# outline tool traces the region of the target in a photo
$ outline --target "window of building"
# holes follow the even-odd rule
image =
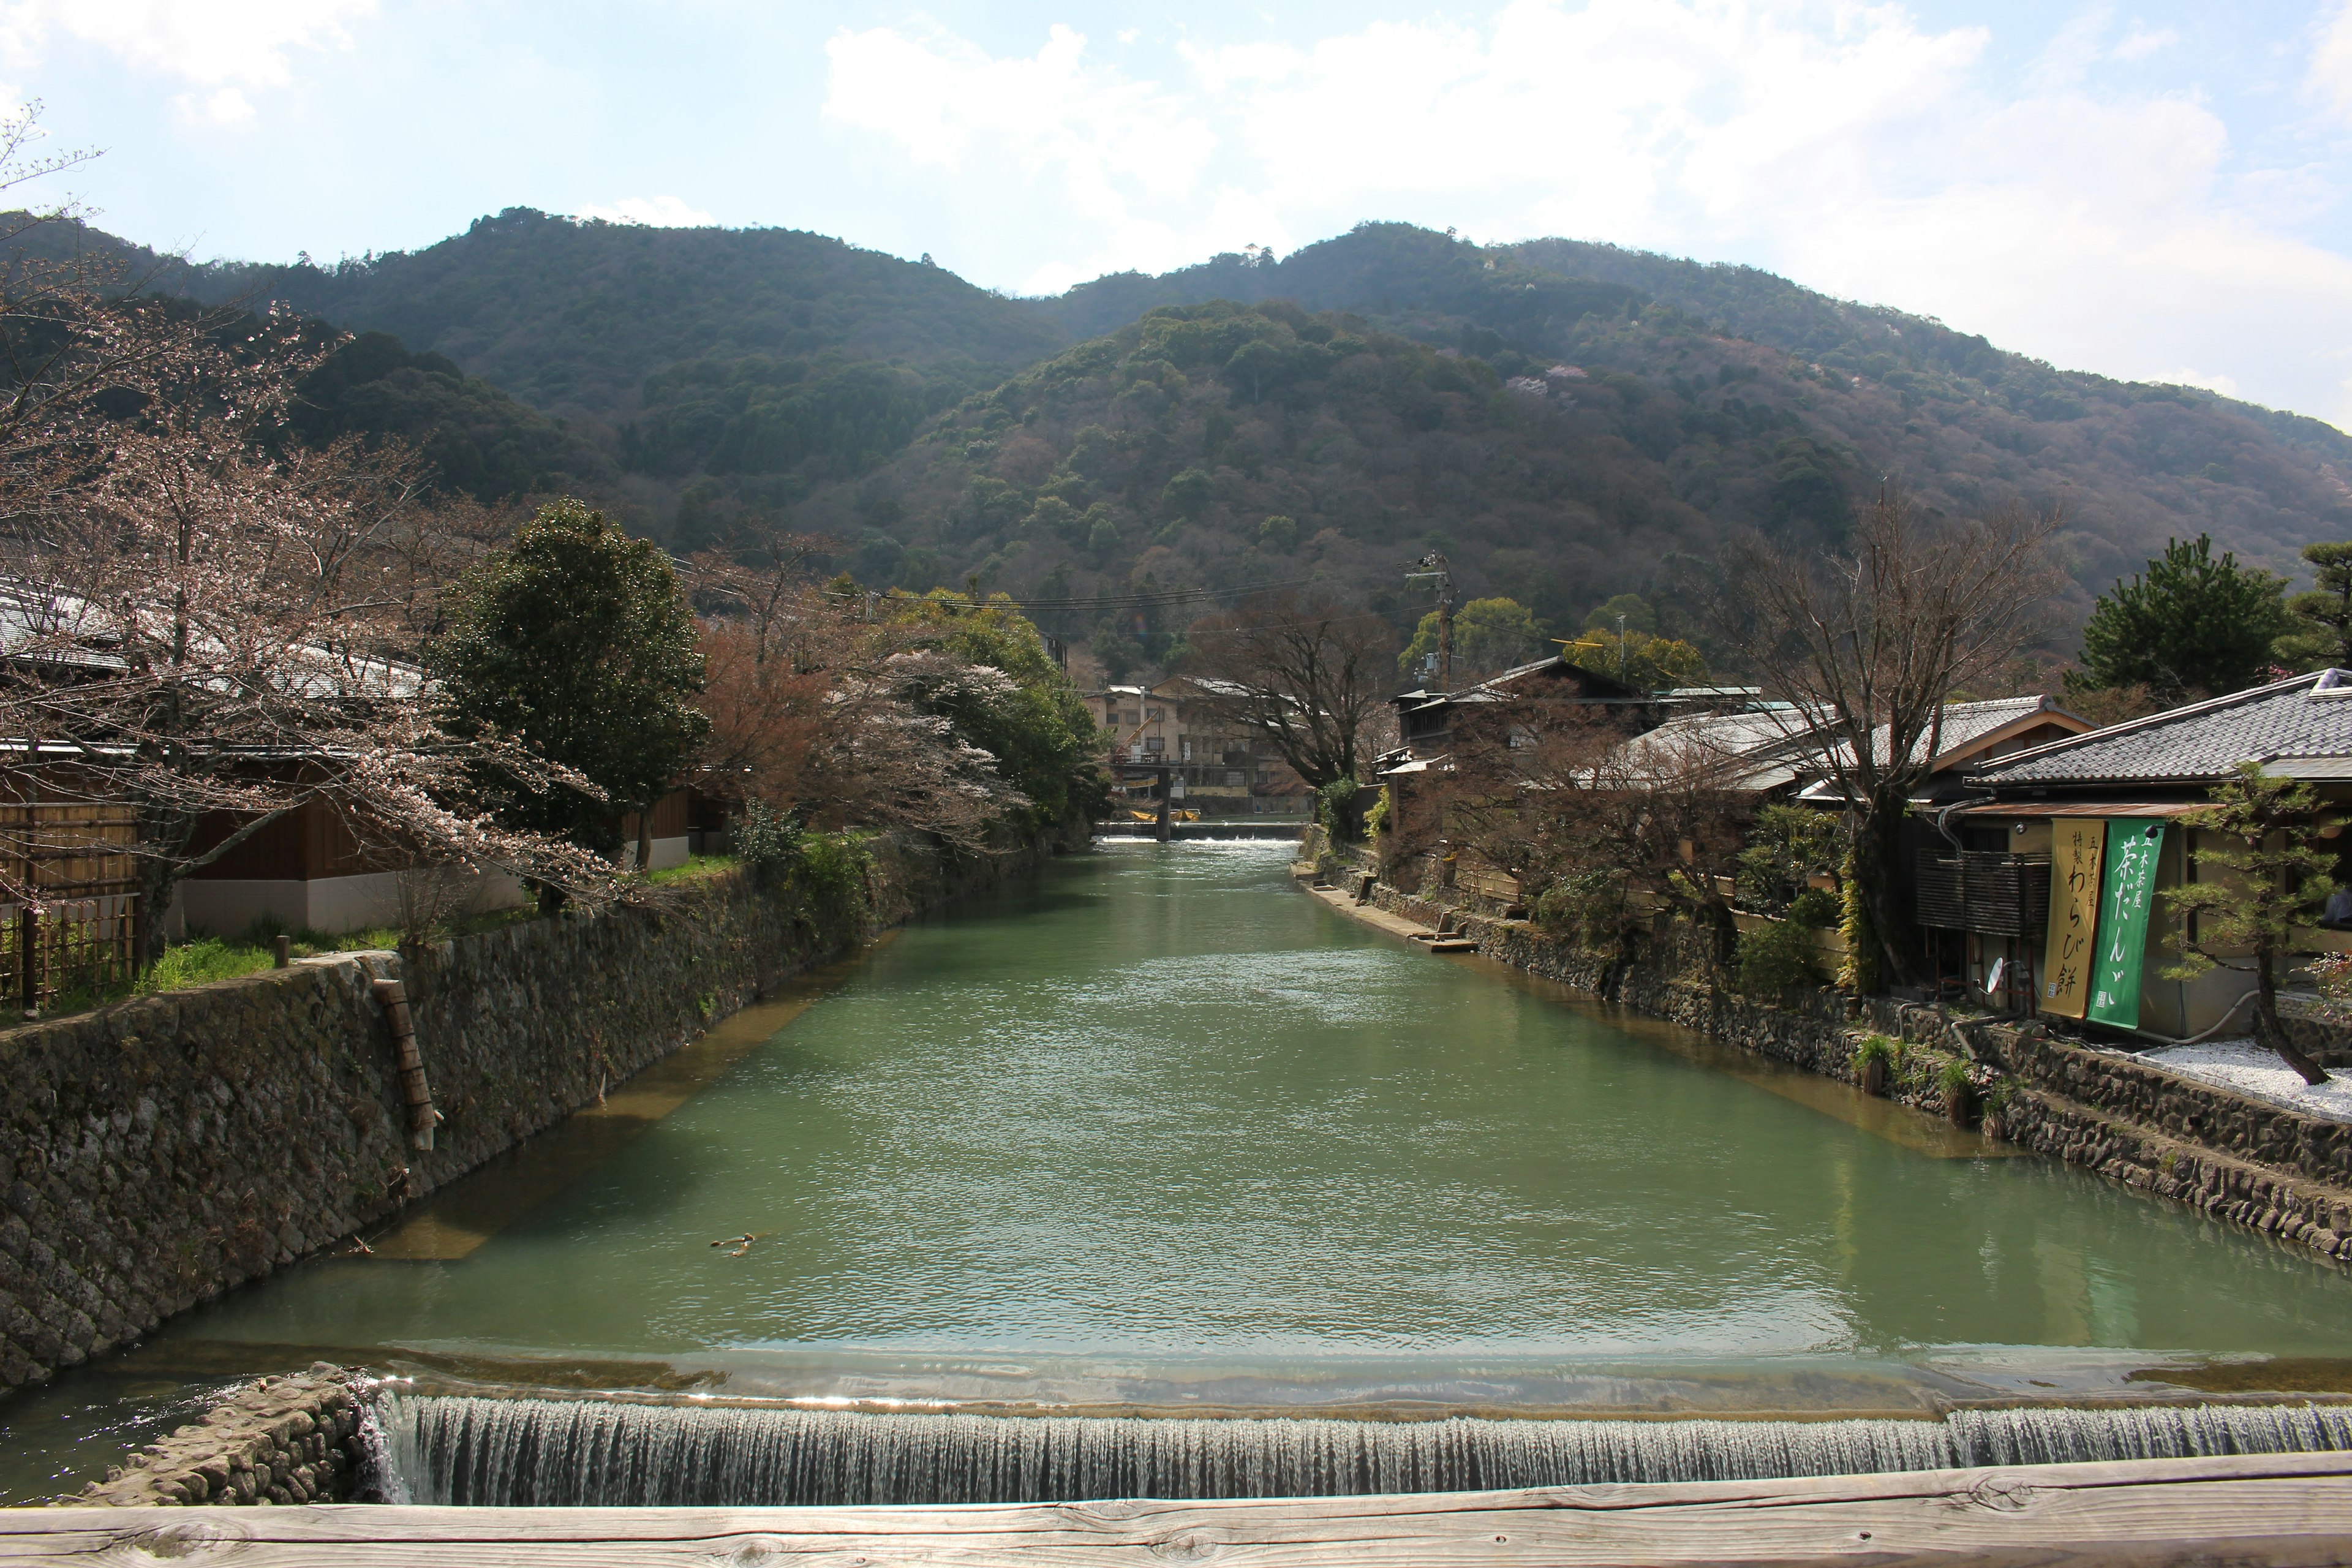
[[[1153,753],[1164,752],[1164,740],[1157,735],[1145,738],[1144,746],[1147,752]]]

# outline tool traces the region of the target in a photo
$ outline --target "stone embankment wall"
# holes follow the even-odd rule
[[[572,1112],[801,969],[845,951],[876,930],[1043,858],[1048,843],[983,861],[951,861],[883,843],[876,847],[858,910],[821,930],[799,898],[735,872],[671,888],[659,905],[526,922],[404,953],[347,955],[0,1031],[0,1389],[36,1381],[143,1334],[163,1320],[353,1234]],[[440,1123],[431,1152],[412,1148],[390,1026],[370,984],[380,977],[404,980]]]
[[[2058,1039],[2041,1028],[1954,1017],[1935,1008],[1872,998],[1864,1008],[1827,988],[1767,1004],[1718,984],[1687,933],[1662,924],[1638,963],[1611,961],[1476,905],[1415,897],[1381,883],[1371,889],[1377,907],[1433,926],[1448,914],[1484,955],[1817,1075],[1855,1082],[1852,1055],[1864,1028],[1903,1040],[1910,1047],[1889,1096],[1938,1115],[1948,1111],[1937,1078],[1944,1061],[1981,1063],[2003,1080],[1995,1135],[2326,1255],[2352,1260],[2352,1128],[2162,1071],[2124,1053]],[[1326,875],[1365,871],[1310,845]]]
[[[215,1406],[198,1424],[187,1426],[138,1453],[68,1501],[76,1506],[279,1505],[355,1500],[365,1458],[362,1439],[362,1401],[342,1372],[320,1363],[306,1375],[263,1379]]]

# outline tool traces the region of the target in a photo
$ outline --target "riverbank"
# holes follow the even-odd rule
[[[336,954],[271,972],[0,1030],[0,1388],[19,1387],[131,1342],[193,1307],[383,1224],[411,1204],[577,1111],[787,980],[930,908],[1034,866],[1063,845],[1056,834],[986,858],[956,858],[889,838],[866,841],[855,887],[820,889],[735,870],[672,888],[650,905],[531,921],[406,951]],[[412,1130],[420,1113],[402,1080],[404,1016],[436,1122],[425,1137]]]
[[[1402,918],[1426,931],[1446,921],[1483,956],[1820,1076],[1858,1083],[1853,1055],[1866,1034],[1880,1034],[1900,1044],[1886,1086],[1887,1096],[1937,1116],[1951,1113],[1941,1081],[1946,1065],[1962,1062],[1990,1081],[1981,1091],[1987,1133],[2334,1260],[2352,1261],[2352,1129],[2143,1063],[2129,1054],[2059,1039],[2036,1026],[2019,1026],[1885,998],[1853,999],[1825,987],[1767,1002],[1733,992],[1670,923],[1652,933],[1644,962],[1626,963],[1591,953],[1465,899],[1423,899],[1377,880],[1370,853],[1335,852],[1311,833],[1297,874],[1375,879],[1365,893],[1324,900],[1374,925]]]

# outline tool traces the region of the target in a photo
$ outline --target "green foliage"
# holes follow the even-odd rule
[[[650,870],[643,874],[643,882],[652,886],[668,886],[710,879],[739,868],[743,863],[739,856],[698,854],[678,864]]]
[[[1355,804],[1361,786],[1354,777],[1340,777],[1324,785],[1318,792],[1317,819],[1333,843],[1352,843],[1360,835]]]
[[[1955,1058],[1945,1062],[1937,1072],[1937,1086],[1948,1106],[1957,1100],[1963,1109],[1975,1098],[1976,1085],[1969,1065],[1966,1061]]]
[[[1670,552],[1706,556],[1727,528],[1767,528],[1800,548],[1839,534],[1867,474],[1900,468],[1926,508],[1964,517],[1992,502],[1985,463],[2003,468],[1999,493],[2068,493],[2085,525],[2070,539],[2083,584],[2102,585],[2173,537],[2214,532],[2256,563],[2283,567],[2318,520],[2346,515],[2324,466],[2352,462],[2352,439],[2326,426],[2184,387],[2129,384],[2054,369],[1923,318],[1832,299],[1765,273],[1558,238],[1486,247],[1402,224],[1370,224],[1280,259],[1232,253],[1156,278],[1119,273],[1042,301],[999,298],[941,270],[789,230],[659,229],[560,219],[514,208],[425,250],[321,267],[192,267],[70,223],[34,226],[11,242],[23,254],[120,256],[131,274],[213,300],[269,297],[360,330],[386,332],[527,402],[627,476],[625,495],[460,387],[426,443],[451,482],[485,494],[543,474],[689,546],[790,507],[857,552],[860,580],[927,589],[998,562],[1008,584],[1033,584],[1067,557],[1090,570],[1078,593],[1123,591],[1146,549],[1171,550],[1192,582],[1234,586],[1260,516],[1293,516],[1306,563],[1329,580],[1395,599],[1398,555],[1433,528],[1445,528],[1466,591],[1509,594],[1560,631],[1596,596],[1639,593],[1659,605],[1662,633],[1692,641],[1658,596]],[[1067,479],[1097,488],[1061,498],[1089,520],[1084,537],[1001,558],[1000,528],[958,511],[971,477],[1004,481],[1028,500]],[[422,431],[423,394],[396,375],[364,384],[383,405],[331,416],[333,429]],[[1160,543],[1159,494],[1172,474],[1200,467],[1227,502]],[[1513,553],[1540,558],[1532,575],[1500,563]]]
[[[1851,1054],[1851,1065],[1857,1076],[1874,1061],[1885,1062],[1890,1074],[1900,1060],[1901,1047],[1898,1041],[1881,1034],[1871,1033],[1865,1035]]]
[[[1640,690],[1652,691],[1702,684],[1707,674],[1706,657],[1697,647],[1681,640],[1645,635],[1630,629],[1622,637],[1614,632],[1588,632],[1580,640],[1563,645],[1562,653],[1571,662],[1615,677]]]
[[[667,556],[648,542],[629,538],[599,513],[568,500],[545,507],[518,531],[512,544],[467,570],[450,595],[450,628],[432,653],[450,727],[516,737],[539,755],[574,771],[603,794],[604,799],[562,784],[543,788],[500,769],[480,780],[499,817],[510,826],[565,836],[584,847],[608,852],[618,845],[620,813],[656,802],[680,777],[709,725],[694,703],[704,676],[696,627]]]
[[[1286,553],[1295,552],[1300,541],[1300,529],[1295,520],[1286,515],[1269,515],[1260,526],[1259,542],[1265,548]]]
[[[2352,668],[2352,541],[2308,543],[2301,552],[2302,559],[2315,569],[2315,587],[2291,596],[2286,605],[2296,628],[2278,640],[2274,652],[2296,668]]]
[[[803,834],[799,821],[788,813],[779,813],[761,800],[749,801],[730,831],[730,846],[756,879],[772,885],[800,863]]]
[[[164,993],[257,973],[274,965],[274,948],[267,942],[242,942],[203,935],[180,945],[169,947],[141,977],[137,989],[144,994]]]
[[[1776,998],[1793,989],[1821,984],[1811,934],[1802,927],[1789,921],[1774,921],[1757,930],[1740,931],[1735,951],[1734,968],[1739,988],[1752,995]]]
[[[2266,678],[2273,641],[2292,628],[2284,598],[2284,581],[2266,572],[2241,566],[2230,551],[2214,559],[2210,535],[2200,534],[2191,542],[2175,539],[2145,570],[2099,599],[2084,631],[2084,682],[2098,689],[2144,684],[2158,700],[2176,704],[2198,693],[2219,695],[2259,683]]]
[[[1582,628],[1585,632],[1603,632],[1614,636],[1620,628],[1621,616],[1624,632],[1656,636],[1660,630],[1656,611],[1639,595],[1628,593],[1614,595],[1594,608],[1585,618]]]
[[[2218,966],[2259,971],[2266,978],[2278,955],[2288,949],[2295,928],[2307,923],[2337,886],[2333,879],[2334,857],[2317,847],[2319,801],[2307,784],[2267,773],[2257,762],[2240,763],[2231,778],[2210,791],[2211,805],[2179,819],[2183,826],[2216,839],[2193,855],[2199,880],[2159,890],[2173,911],[2196,916],[2179,963],[2164,971],[2168,978],[2190,979]]]
[[[802,918],[814,932],[844,937],[856,935],[865,906],[865,880],[871,860],[859,839],[849,834],[813,834],[800,839],[798,859],[790,877],[802,897]]]
[[[1621,871],[1595,868],[1559,879],[1538,894],[1529,910],[1538,927],[1593,952],[1614,952],[1622,944],[1625,914],[1625,877]]]
[[[1097,731],[1093,718],[1068,679],[1047,653],[1037,627],[1003,599],[983,602],[941,590],[923,598],[891,600],[895,616],[925,623],[940,650],[961,662],[995,668],[1012,680],[1012,692],[989,699],[960,696],[936,701],[931,710],[951,721],[961,737],[994,756],[998,773],[1030,799],[1025,825],[1034,830],[1076,816],[1098,816],[1108,789],[1094,765]]]
[[[1495,673],[1541,656],[1541,633],[1528,609],[1505,596],[1472,600],[1455,612],[1454,628],[1454,671],[1457,680],[1466,676]],[[1423,616],[1412,641],[1399,657],[1399,667],[1409,677],[1420,669],[1425,656],[1437,652],[1440,627],[1435,611]]]
[[[1364,829],[1368,837],[1376,838],[1388,832],[1391,817],[1391,797],[1390,790],[1382,785],[1374,805],[1364,817]]]
[[[1878,937],[1860,881],[1854,875],[1855,856],[1853,845],[1848,845],[1841,863],[1839,882],[1843,911],[1839,929],[1845,944],[1845,954],[1836,979],[1838,985],[1857,997],[1875,992],[1878,983]]]
[[[1832,813],[1777,802],[1759,807],[1748,829],[1745,847],[1738,858],[1736,878],[1740,896],[1751,906],[1771,913],[1789,909],[1811,888],[1811,879],[1824,874],[1837,879],[1848,850],[1847,836],[1840,817]],[[1839,918],[1833,911],[1820,924],[1837,925]]]
[[[1145,655],[1141,646],[1112,626],[1106,623],[1097,633],[1089,645],[1090,651],[1102,668],[1107,680],[1112,683],[1124,682],[1129,674],[1143,662]]]
[[[1843,903],[1838,894],[1829,889],[1808,887],[1797,894],[1786,909],[1786,918],[1793,923],[1818,930],[1835,930],[1843,923]]]
[[[1209,503],[1212,494],[1211,476],[1198,468],[1190,468],[1178,472],[1168,479],[1161,491],[1161,502],[1172,515],[1187,520],[1197,520]]]
[[[322,446],[338,436],[395,437],[422,452],[441,486],[488,504],[526,494],[611,487],[618,479],[613,459],[590,443],[436,353],[409,353],[397,339],[382,332],[363,332],[342,345],[300,383],[289,423],[295,436],[310,445]]]
[[[2257,762],[2241,763],[2231,778],[2210,791],[2210,805],[2180,818],[2183,826],[2221,841],[2200,847],[2193,856],[2198,881],[2161,891],[2170,908],[2184,917],[2181,962],[2163,971],[2168,978],[2190,978],[2219,966],[2253,973],[2256,993],[2255,1034],[2311,1085],[2324,1084],[2330,1076],[2288,1037],[2277,1010],[2276,973],[2296,927],[2307,922],[2336,888],[2333,857],[2316,847],[2318,801],[2307,784],[2266,773]]]

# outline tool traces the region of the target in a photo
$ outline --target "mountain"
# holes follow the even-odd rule
[[[93,232],[50,227],[50,243],[117,250],[156,285],[209,300],[279,300],[362,332],[337,388],[335,428],[394,428],[437,449],[452,479],[479,492],[545,479],[582,491],[678,550],[697,548],[754,511],[835,531],[861,576],[923,587],[979,574],[993,586],[1079,595],[1320,572],[1412,616],[1399,574],[1413,554],[1444,543],[1468,594],[1510,593],[1565,628],[1615,593],[1662,590],[1671,552],[1706,554],[1727,527],[1760,526],[1801,543],[1831,538],[1882,475],[1895,474],[1929,510],[1957,516],[2015,500],[2065,508],[2074,613],[2176,537],[2208,532],[2243,557],[2290,574],[2302,543],[2352,534],[2352,438],[2320,423],[2181,387],[2140,385],[2053,368],[1916,315],[1834,300],[1769,274],[1556,238],[1486,247],[1405,225],[1370,224],[1285,257],[1226,255],[1160,276],[1114,274],[1045,300],[1006,300],[936,268],[791,230],[664,230],[572,220],[514,208],[428,248],[322,266],[183,265]]]
[[[414,353],[388,333],[363,331],[338,348],[301,384],[292,422],[296,435],[318,444],[340,435],[396,436],[416,447],[435,465],[443,484],[488,504],[528,495],[569,492],[618,496],[621,469],[606,450],[487,380],[433,353]],[[16,271],[29,262],[71,269],[93,288],[184,295],[227,307],[267,305],[266,291],[247,287],[247,268],[195,266],[75,223],[46,223],[16,233],[5,262]],[[322,342],[341,324],[320,321]],[[0,215],[1,225],[22,215]]]
[[[555,217],[520,207],[477,221],[466,233],[414,253],[391,253],[333,265],[208,268],[194,285],[208,298],[263,297],[441,356],[563,420],[609,455],[633,521],[688,549],[723,530],[740,506],[777,510],[800,500],[817,481],[857,474],[901,447],[930,416],[1064,345],[1067,335],[1030,307],[976,288],[947,271],[793,230],[660,229]]]
[[[1930,509],[1962,514],[2012,498],[2065,508],[2073,575],[2094,592],[2139,566],[2171,537],[2208,531],[2248,559],[2293,574],[2301,544],[2352,533],[2352,437],[2323,423],[2184,387],[2132,384],[2054,368],[1917,315],[1834,300],[1753,268],[1714,266],[1559,238],[1482,247],[1403,225],[1370,224],[1277,261],[1233,254],[1156,278],[1124,273],[1079,286],[1042,306],[1075,331],[1103,331],[1115,317],[1162,305],[1291,299],[1310,309],[1352,310],[1386,328],[1482,358],[1507,380],[1569,363],[1609,383],[1615,400],[1583,392],[1579,405],[1666,470],[1675,496],[1721,523],[1763,524],[1775,513],[1777,488],[1811,465],[1856,496],[1881,474],[1895,474]]]

